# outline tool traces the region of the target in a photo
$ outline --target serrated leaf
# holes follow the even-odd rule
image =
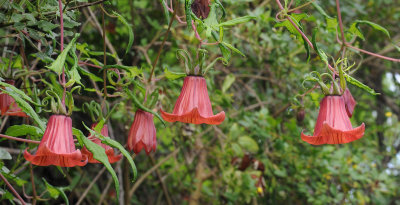
[[[369,21],[363,20],[358,20],[353,23],[352,24],[349,29],[349,32],[359,37],[363,40],[365,40],[365,38],[361,31],[359,27],[359,24],[365,24],[370,26],[374,29],[378,30],[384,33],[390,38],[390,34],[389,34],[388,30],[381,26],[375,23]]]
[[[92,80],[96,82],[103,82],[103,79],[88,71],[87,71],[81,67],[79,65],[77,68],[80,72],[82,74],[88,77]]]
[[[16,137],[30,135],[30,136],[39,137],[43,136],[44,132],[39,128],[35,126],[23,124],[24,125],[15,125],[11,126],[7,129],[5,134],[11,136]]]
[[[375,90],[374,90],[368,86],[364,84],[347,74],[345,74],[345,77],[347,81],[348,82],[364,90],[373,95],[380,95],[380,93],[376,93]]]
[[[75,128],[73,128],[73,133],[77,138],[79,142],[82,147],[85,146],[92,154],[93,152],[93,158],[97,160],[103,164],[109,172],[111,175],[114,181],[115,186],[117,195],[117,198],[119,198],[119,188],[120,186],[117,175],[109,162],[109,160],[104,148],[85,137],[85,135],[79,130]],[[88,128],[89,132],[91,129]]]
[[[244,16],[242,17],[241,17],[230,20],[229,19],[228,21],[215,25],[219,27],[228,26],[233,26],[239,24],[244,23],[256,18],[255,16]]]
[[[244,57],[246,57],[243,53],[232,45],[228,43],[224,42],[221,42],[222,44],[232,50],[232,51],[237,53]]]
[[[61,53],[53,63],[49,66],[46,66],[50,69],[54,71],[59,75],[62,73],[63,66],[64,66],[67,55],[70,50],[75,43],[75,42],[79,36],[79,34],[75,34],[75,36],[67,46]]]
[[[332,32],[336,32],[338,24],[338,23],[336,18],[326,18],[326,22],[327,26],[326,25],[327,30]]]
[[[59,26],[48,21],[42,20],[40,20],[37,25],[38,25],[39,28],[46,32],[49,32],[58,27]]]
[[[129,35],[128,44],[128,45],[126,49],[125,54],[127,54],[130,50],[133,44],[134,39],[134,35],[132,27],[123,16],[114,11],[113,14],[117,16],[119,21],[120,21],[127,27]]]
[[[312,41],[312,45],[313,43],[314,48],[318,55],[321,59],[323,61],[327,64],[329,64],[328,59],[325,53],[325,52],[318,48],[318,46],[316,42],[316,35],[318,30],[317,28],[313,30]]]
[[[165,68],[164,73],[165,77],[169,80],[175,80],[186,76],[186,73],[182,73],[174,72],[169,71],[168,68]]]

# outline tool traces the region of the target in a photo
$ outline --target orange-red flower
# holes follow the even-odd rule
[[[313,136],[305,135],[302,131],[301,136],[302,140],[314,145],[329,144],[339,144],[348,143],[361,138],[364,134],[365,128],[364,122],[361,126],[353,129],[348,115],[346,111],[344,98],[341,96],[325,96],[322,100],[320,104],[320,108],[318,118],[315,127]]]
[[[7,116],[5,115],[11,116],[28,117],[17,104],[14,99],[10,95],[1,92],[0,95],[0,107],[1,115],[3,116]],[[6,80],[5,82],[11,85],[14,85],[15,81],[11,80]]]
[[[151,151],[155,151],[157,146],[156,137],[156,130],[153,119],[153,114],[146,112],[142,110],[138,109],[135,114],[134,120],[130,129],[127,144],[128,148],[134,151],[137,155],[143,148],[148,155]]]
[[[115,155],[114,150],[113,148],[107,145],[102,143],[100,139],[95,136],[91,135],[88,138],[88,139],[104,148],[107,155],[110,163],[113,163],[119,161],[122,157],[122,155],[121,154],[117,155]],[[82,149],[82,153],[83,155],[87,155],[88,159],[88,163],[102,163],[97,160],[93,158],[93,153],[89,151],[86,147],[83,147]],[[109,137],[108,132],[108,126],[106,125],[105,124],[101,130],[101,135],[106,136],[104,137]],[[94,130],[95,126],[96,128],[97,123],[93,124],[92,123],[91,129]]]
[[[81,154],[80,150],[75,148],[75,146],[72,134],[72,122],[71,118],[63,115],[52,115],[49,120],[43,137],[37,150],[36,154],[32,155],[25,149],[24,155],[25,159],[29,161],[34,165],[43,166],[55,165],[57,166],[66,167],[83,166],[87,164],[87,156]]]
[[[355,107],[357,103],[350,92],[348,88],[346,88],[345,92],[343,94],[343,99],[344,97],[346,111],[349,117],[351,118]]]
[[[208,95],[207,87],[205,78],[201,76],[185,76],[183,87],[179,97],[176,103],[172,114],[167,113],[162,110],[160,111],[163,119],[169,122],[173,122],[178,121],[186,123],[200,124],[204,123],[217,125],[222,123],[225,119],[225,115],[224,111],[221,112],[214,116],[212,109],[210,99]]]

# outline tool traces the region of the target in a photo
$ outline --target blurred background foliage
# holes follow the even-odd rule
[[[79,203],[91,204],[280,204],[400,204],[399,176],[400,124],[398,120],[400,116],[400,64],[376,58],[348,49],[345,56],[361,66],[352,76],[382,94],[374,96],[352,85],[348,86],[358,103],[351,121],[354,126],[365,122],[366,128],[364,137],[349,144],[313,146],[301,141],[300,132],[312,133],[318,113],[319,103],[323,96],[318,89],[304,98],[302,107],[292,102],[294,97],[308,90],[301,86],[305,76],[313,70],[324,71],[325,65],[313,51],[309,63],[303,43],[284,27],[277,26],[276,14],[280,11],[275,0],[222,0],[226,13],[224,21],[247,15],[255,16],[256,19],[224,29],[224,40],[240,50],[247,57],[231,52],[228,66],[218,63],[206,75],[208,89],[214,112],[226,111],[226,120],[219,126],[170,123],[165,127],[156,119],[158,150],[149,157],[142,153],[134,157],[140,178],[132,184],[130,170],[126,160],[114,165],[121,184],[121,197],[117,200],[111,177],[108,173],[101,174]],[[2,70],[30,68],[39,73],[34,79],[28,77],[22,82],[30,88],[23,90],[35,99],[39,99],[45,85],[35,80],[56,78],[56,74],[46,71],[45,67],[57,57],[55,51],[59,46],[59,31],[56,0],[34,1],[0,0],[0,46],[2,53],[0,65]],[[163,1],[135,0],[105,1],[104,9],[110,13],[115,11],[126,19],[133,29],[134,35],[133,47],[125,54],[129,41],[129,28],[117,19],[106,15],[105,22],[108,40],[108,64],[121,64],[131,66],[133,76],[148,76],[169,22],[164,12]],[[359,27],[365,40],[350,31],[346,32],[347,40],[354,40],[354,46],[396,58],[400,58],[400,2],[395,0],[342,0],[341,5],[344,26],[348,29],[357,20],[367,20],[386,27],[391,37],[364,24]],[[54,167],[34,167],[34,180],[38,194],[45,192],[41,198],[54,198],[49,201],[37,201],[46,204],[64,203],[63,192],[72,204],[76,203],[99,172],[104,172],[103,165],[91,164],[84,167],[58,169]],[[191,29],[175,20],[155,70],[156,86],[162,91],[156,108],[171,111],[181,89],[183,80],[167,78],[164,69],[175,72],[184,72],[184,65],[178,61],[175,54],[177,49],[196,50],[200,43]],[[101,66],[103,46],[100,29],[102,9],[97,5],[65,11],[66,42],[71,41],[74,33],[80,33],[77,48],[80,60]],[[2,160],[2,172],[20,193],[32,196],[30,170],[22,155],[27,144],[2,139],[0,153]],[[310,36],[314,28],[318,29],[317,41],[320,47],[327,53],[333,56],[341,49],[336,39],[337,31],[329,26],[324,15],[311,4],[297,11],[308,15],[301,21],[305,33]],[[84,87],[80,94],[74,94],[75,111],[72,115],[74,126],[83,129],[81,121],[87,125],[91,123],[90,118],[80,110],[84,102],[100,100],[92,88],[102,89],[102,74],[95,68],[80,63],[78,70],[81,74],[80,82]],[[134,115],[134,106],[128,98],[110,98],[109,103],[118,105],[109,122],[111,137],[124,144]],[[336,1],[315,1],[330,17],[336,17]],[[219,45],[202,45],[209,53],[207,64],[222,55]],[[7,119],[2,117],[2,134],[12,125],[24,123],[20,118],[11,117]],[[2,182],[0,191],[5,205],[13,200],[13,196]],[[88,2],[84,0],[68,1],[68,9]],[[178,1],[177,16],[184,16],[184,1]],[[302,0],[293,2],[297,7],[309,1]],[[50,116],[42,111],[38,111],[44,120]],[[85,55],[85,50],[93,52]]]

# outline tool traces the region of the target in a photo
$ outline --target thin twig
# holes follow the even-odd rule
[[[341,13],[340,8],[339,0],[336,0],[337,14],[338,16],[339,26],[341,34],[342,41],[345,45],[346,42],[346,39],[345,38],[343,25]]]
[[[103,191],[101,195],[100,199],[98,203],[98,205],[101,205],[104,200],[107,193],[110,188],[113,181],[112,178],[109,178],[108,182],[107,182],[106,186]]]
[[[169,195],[167,187],[162,179],[162,177],[158,169],[154,170],[156,171],[157,176],[159,179],[160,183],[161,183],[164,194],[165,198],[166,196],[167,203],[168,205],[172,205],[172,201],[170,195]],[[153,156],[151,155],[149,155],[149,157],[151,161],[153,166],[155,165],[155,160]]]
[[[0,134],[0,137],[9,139],[17,141],[25,142],[27,143],[40,144],[40,141],[38,141],[26,139],[14,137],[2,134]]]
[[[64,33],[63,16],[62,1],[60,0],[58,0],[59,5],[60,19],[60,50],[62,54],[64,47]],[[66,88],[65,71],[65,66],[63,66],[62,69],[62,82],[63,90],[62,101],[62,105],[65,111],[65,104]]]
[[[152,69],[149,77],[148,82],[151,82],[153,74],[159,58],[161,54],[162,50],[167,38],[171,28],[173,22],[175,18],[176,12],[177,9],[176,8],[173,14],[171,19],[170,20],[167,31],[164,36],[164,38],[160,47],[158,51],[157,57],[156,58],[152,66]]]
[[[75,204],[77,205],[81,204],[81,203],[84,199],[92,187],[97,181],[104,172],[105,172],[106,168],[107,167],[103,167],[95,177],[86,189],[82,194],[77,203]]]
[[[2,121],[0,128],[0,133],[1,133],[3,129],[9,118],[8,114],[7,117],[6,115]]]
[[[161,160],[155,165],[151,168],[138,179],[134,185],[130,190],[129,192],[129,196],[132,197],[134,193],[141,184],[147,177],[148,176],[161,166],[164,163],[169,159],[177,154],[180,150],[180,148],[177,148],[171,153],[163,159]]]
[[[35,185],[34,178],[33,167],[31,163],[30,164],[30,174],[32,187],[33,193],[33,200],[32,204],[34,205],[36,204],[37,194]]]
[[[12,192],[20,201],[23,205],[26,205],[26,203],[22,198],[16,191],[13,187],[8,181],[1,173],[0,171],[0,178],[5,182],[7,186]]]
[[[355,47],[349,44],[346,44],[346,46],[350,48],[367,54],[375,57],[391,61],[396,62],[400,62],[400,59],[393,58],[385,56],[375,53],[365,50]]]

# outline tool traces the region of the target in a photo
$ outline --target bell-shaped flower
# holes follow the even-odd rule
[[[37,151],[34,155],[30,154],[26,149],[24,155],[25,159],[29,161],[34,165],[43,166],[55,165],[56,166],[67,167],[82,166],[86,165],[88,160],[86,155],[82,155],[79,149],[76,149],[72,133],[72,122],[71,118],[63,115],[52,115],[49,120],[43,137],[38,147]]]
[[[1,115],[4,116],[11,116],[28,117],[17,104],[14,99],[9,95],[5,93],[0,92],[0,107]],[[11,80],[6,80],[5,82],[11,85],[14,85],[15,81]]]
[[[348,88],[346,88],[345,92],[343,94],[343,99],[344,97],[346,111],[349,117],[351,118],[353,114],[354,109],[357,103],[350,92]]]
[[[133,150],[136,155],[144,148],[145,151],[148,155],[151,151],[155,151],[157,146],[156,137],[156,130],[153,119],[153,114],[144,111],[140,109],[138,109],[135,114],[134,120],[130,128],[127,144],[129,150]]]
[[[225,117],[225,112],[223,111],[215,115],[213,113],[211,104],[210,99],[208,95],[207,86],[205,78],[201,76],[187,76],[184,80],[182,90],[173,110],[172,114],[167,113],[162,110],[160,111],[162,116],[165,121],[172,122],[179,121],[184,123],[201,124],[203,123],[216,125],[220,124],[224,121]]]
[[[318,118],[315,127],[313,136],[308,136],[302,132],[301,135],[302,140],[314,145],[329,144],[339,144],[348,143],[361,138],[364,135],[365,127],[364,123],[360,126],[356,128],[353,128],[348,115],[346,111],[344,98],[341,96],[325,96],[322,100],[320,104],[320,108]]]
[[[122,158],[122,155],[121,154],[117,155],[114,153],[114,149],[111,147],[107,145],[102,143],[100,139],[90,134],[90,135],[88,138],[88,139],[104,148],[107,155],[110,163],[114,163],[118,161]],[[87,155],[88,159],[88,163],[102,163],[97,160],[93,158],[93,153],[89,151],[86,147],[83,147],[81,152],[82,152],[83,155]],[[105,124],[101,130],[101,135],[106,136],[104,137],[109,137],[108,132],[108,126],[106,125]],[[95,126],[96,128],[97,123],[93,124],[92,123],[91,129],[94,130]]]

